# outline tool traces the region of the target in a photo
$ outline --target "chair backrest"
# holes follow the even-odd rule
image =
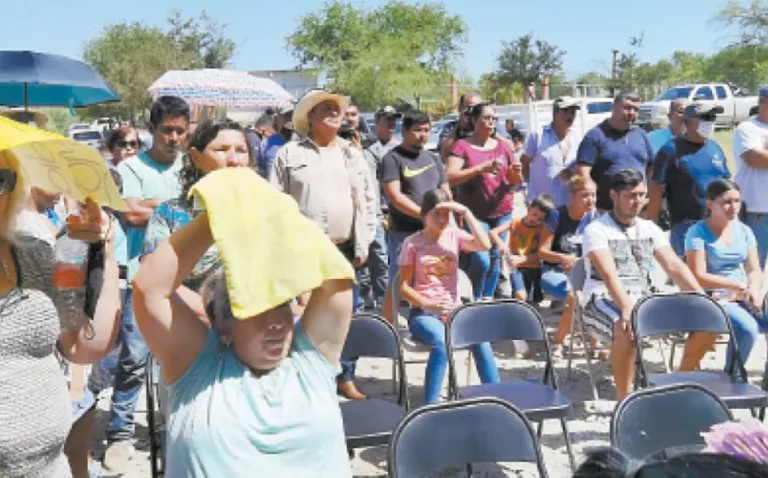
[[[482,302],[467,304],[459,307],[452,312],[447,324],[446,333],[446,341],[450,348],[462,348],[484,342],[508,340],[521,340],[546,341],[546,330],[542,319],[536,309],[527,303],[512,299],[489,302]]]
[[[568,273],[570,285],[574,291],[582,291],[586,280],[586,272],[585,259],[582,257],[577,260],[574,265],[570,272]]]
[[[412,478],[447,468],[474,462],[536,462],[541,477],[547,477],[539,445],[529,422],[521,412],[508,402],[493,398],[477,398],[425,406],[408,414],[396,428],[389,443],[389,476],[395,478]]]
[[[361,313],[355,315],[351,321],[349,331],[341,354],[342,360],[349,360],[361,357],[388,358],[401,361],[402,355],[402,349],[398,333],[388,321],[372,313]]]
[[[615,408],[611,422],[611,444],[631,458],[641,460],[660,453],[675,454],[675,452],[699,452],[696,448],[705,446],[701,433],[709,430],[713,425],[732,420],[732,416],[726,405],[711,391],[700,385],[684,383],[638,390],[624,398]]]
[[[632,324],[635,335],[640,338],[679,332],[711,332],[721,334],[731,334],[730,323],[726,314],[719,304],[706,295],[696,293],[681,292],[670,294],[656,294],[647,296],[639,300],[632,311]]]

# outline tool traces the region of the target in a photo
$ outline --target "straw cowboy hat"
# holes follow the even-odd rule
[[[25,124],[33,122],[40,128],[45,128],[49,120],[48,115],[40,111],[31,109],[27,110],[20,108],[12,108],[4,111],[0,111],[0,115]]]
[[[299,100],[294,109],[293,114],[293,122],[294,130],[299,134],[303,136],[307,136],[309,129],[309,124],[308,113],[318,104],[328,100],[333,101],[338,104],[343,113],[351,102],[349,97],[337,94],[321,89],[316,89],[308,92]]]

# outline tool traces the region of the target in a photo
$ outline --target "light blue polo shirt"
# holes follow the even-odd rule
[[[163,202],[178,197],[181,193],[181,185],[179,174],[182,167],[182,156],[180,152],[175,161],[169,164],[159,163],[151,159],[147,152],[142,152],[119,163],[116,169],[120,173],[123,183],[123,198],[136,198],[144,200],[156,200]],[[128,226],[126,231],[128,255],[128,281],[132,280],[138,270],[139,260],[142,250],[146,231],[146,227],[136,227]]]
[[[526,201],[530,202],[537,196],[541,194],[548,194],[556,201],[557,207],[569,203],[569,195],[566,186],[559,176],[562,171],[575,161],[577,154],[580,139],[572,129],[561,142],[557,136],[551,124],[532,132],[526,138],[523,154],[532,159],[529,171],[528,191]]]
[[[648,137],[652,147],[654,154],[658,153],[660,149],[670,141],[675,138],[674,134],[672,132],[671,128],[667,127],[662,129],[655,130],[649,133]]]

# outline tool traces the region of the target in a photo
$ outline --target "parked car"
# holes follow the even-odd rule
[[[496,110],[498,118],[497,130],[506,135],[505,125],[506,119],[513,119],[516,127],[525,135],[552,122],[553,100],[541,100],[528,103],[496,106]],[[576,98],[581,107],[576,116],[573,127],[575,131],[582,135],[591,129],[610,117],[613,103],[612,98],[583,97],[585,98]]]
[[[75,123],[70,125],[67,129],[67,135],[69,136],[72,132],[77,131],[87,130],[91,129],[91,128],[90,124],[86,123]]]
[[[675,86],[667,90],[655,100],[641,104],[637,124],[647,129],[662,128],[668,126],[668,117],[670,105],[673,100],[695,101],[714,104],[723,108],[724,113],[717,115],[716,127],[723,128],[731,128],[749,118],[750,109],[757,104],[758,100],[757,96],[748,96],[738,88],[724,83],[709,83],[707,84],[692,84]]]
[[[100,149],[102,141],[102,131],[90,128],[91,129],[78,129],[69,132],[68,137],[76,141],[87,144],[98,150]]]

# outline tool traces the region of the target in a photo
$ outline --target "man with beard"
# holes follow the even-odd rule
[[[272,165],[277,154],[281,147],[293,138],[293,125],[292,121],[293,111],[293,104],[278,113],[275,117],[274,127],[275,132],[262,142],[259,148],[259,153],[257,159],[257,166],[259,174],[269,179],[269,175],[272,169]]]
[[[157,206],[166,201],[178,197],[181,192],[181,183],[178,176],[182,166],[182,147],[186,142],[190,119],[190,107],[183,99],[172,96],[164,96],[157,99],[151,107],[149,131],[152,135],[152,148],[124,160],[116,168],[123,181],[123,197],[129,209],[123,215],[127,228],[128,263],[127,280],[129,285],[138,269],[147,224]],[[134,413],[140,390],[146,377],[146,368],[149,350],[135,322],[132,300],[132,289],[130,285],[125,294],[120,333],[122,344],[115,375],[110,416],[106,432],[108,445],[104,458],[105,468],[124,474],[135,449],[131,442],[135,430]]]
[[[564,182],[568,173],[567,167],[575,160],[578,147],[581,139],[572,129],[576,114],[580,107],[576,100],[568,97],[556,98],[553,104],[553,121],[539,130],[531,132],[527,138],[521,158],[524,176],[528,182],[528,187],[526,203],[530,203],[535,198],[541,194],[546,194],[554,199],[558,207],[568,203],[569,199],[569,194]]]
[[[646,132],[641,128],[634,126],[638,115],[640,100],[636,93],[621,93],[615,97],[610,118],[588,131],[578,147],[575,169],[576,173],[591,178],[597,185],[597,209],[603,212],[611,211],[612,207],[610,185],[612,175],[624,169],[631,169],[646,175],[652,167],[654,156],[650,141]]]
[[[402,143],[384,156],[381,166],[380,180],[389,205],[389,227],[387,237],[389,264],[389,287],[385,296],[383,314],[389,320],[394,320],[396,312],[396,305],[392,304],[392,286],[399,287],[395,282],[398,271],[398,262],[403,242],[407,237],[423,228],[421,216],[421,204],[423,196],[426,192],[438,188],[444,189],[451,196],[443,164],[434,153],[424,150],[430,131],[430,118],[425,112],[412,110],[404,114],[402,122]]]

